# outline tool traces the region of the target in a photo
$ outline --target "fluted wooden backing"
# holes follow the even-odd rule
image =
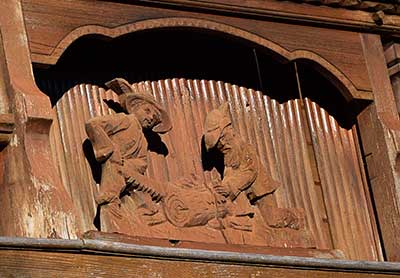
[[[216,171],[204,171],[202,167],[202,155],[201,142],[206,114],[224,102],[229,102],[234,127],[244,139],[255,146],[262,161],[270,175],[281,182],[281,186],[275,193],[276,202],[278,207],[296,207],[305,209],[307,227],[311,230],[316,240],[318,249],[341,249],[349,259],[362,259],[377,260],[379,256],[374,227],[371,223],[369,203],[367,196],[364,173],[359,158],[356,134],[354,129],[347,130],[339,126],[333,117],[329,116],[325,110],[309,99],[304,99],[304,109],[299,98],[280,103],[261,92],[221,82],[179,79],[169,79],[152,82],[142,82],[133,84],[134,90],[145,90],[153,94],[156,99],[168,112],[174,125],[172,131],[160,136],[168,152],[149,151],[148,175],[162,181],[174,180],[180,177],[194,173],[200,176],[207,182]],[[92,117],[114,113],[102,99],[112,99],[117,102],[117,95],[96,86],[82,84],[71,89],[62,96],[55,106],[57,118],[52,127],[52,141],[54,158],[58,166],[64,184],[71,195],[81,216],[81,230],[93,229],[93,220],[96,210],[94,195],[98,189],[82,147],[87,137],[84,130],[84,123]]]

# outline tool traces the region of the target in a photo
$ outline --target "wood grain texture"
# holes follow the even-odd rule
[[[389,32],[394,35],[397,30],[398,17],[385,14],[383,21],[379,26],[374,20],[371,12],[387,8],[389,9],[394,6],[377,3],[377,1],[339,1],[331,0],[327,1],[311,0],[305,0],[301,3],[295,4],[284,1],[266,0],[249,0],[244,2],[239,0],[205,0],[199,1],[177,0],[139,0],[135,1],[111,0],[113,2],[138,3],[158,3],[164,5],[186,7],[194,8],[212,11],[223,11],[238,15],[250,14],[272,19],[284,19],[295,23],[299,23],[311,22],[316,25],[329,26],[338,29],[345,27],[356,30],[385,32]],[[352,11],[346,10],[346,5],[353,6]],[[325,7],[329,5],[336,8]],[[358,4],[360,9],[356,10]],[[360,10],[366,10],[369,12],[364,12]],[[341,6],[343,9],[336,9]],[[395,8],[392,12],[397,12]]]
[[[400,261],[400,256],[399,249],[400,235],[398,232],[400,228],[400,206],[399,171],[400,133],[400,123],[395,100],[389,78],[384,57],[383,48],[379,37],[375,35],[362,35],[364,49],[370,76],[375,94],[375,99],[374,104],[365,109],[359,116],[359,124],[362,144],[364,149],[365,159],[368,169],[369,177],[382,237],[384,250],[389,261]]]
[[[338,249],[343,250],[347,259],[379,260],[379,245],[376,238],[367,195],[363,170],[359,158],[354,129],[347,130],[339,126],[334,118],[312,101],[306,99],[307,109],[304,115],[299,98],[280,103],[261,92],[221,82],[179,79],[157,80],[132,84],[135,91],[150,91],[172,118],[174,128],[167,134],[160,136],[167,152],[163,154],[154,150],[149,152],[148,175],[162,182],[170,181],[195,173],[209,183],[212,175],[217,175],[216,171],[203,171],[201,142],[205,117],[207,113],[224,102],[229,102],[234,126],[244,139],[256,147],[259,156],[271,176],[281,182],[281,187],[275,192],[277,207],[299,207],[305,210],[307,227],[313,232],[319,249]],[[67,91],[54,107],[59,118],[52,127],[53,154],[66,188],[70,193],[82,217],[81,230],[85,231],[93,228],[92,222],[95,214],[94,195],[97,191],[97,186],[82,148],[87,137],[82,129],[86,121],[91,117],[113,113],[102,99],[112,99],[116,102],[116,96],[96,86],[81,84]],[[312,131],[308,131],[308,123]]]
[[[358,271],[350,272],[344,272],[339,269],[323,269],[315,270],[308,268],[283,268],[271,266],[256,266],[227,263],[201,262],[175,260],[171,258],[167,260],[163,260],[155,258],[148,258],[117,256],[113,255],[97,254],[67,253],[43,251],[11,250],[0,250],[0,272],[3,277],[105,277],[109,278],[114,277],[159,277],[287,277],[291,278],[308,277],[324,278],[333,277],[355,278],[368,277],[382,278],[399,277],[395,274],[390,274],[368,273]]]
[[[357,33],[353,32],[334,30],[264,21],[246,18],[238,18],[218,15],[189,12],[167,9],[146,7],[105,2],[96,2],[95,6],[89,1],[60,2],[52,0],[40,1],[25,0],[23,4],[25,20],[33,61],[53,64],[69,44],[82,35],[93,33],[103,33],[107,36],[116,36],[135,31],[137,24],[150,20],[160,19],[160,23],[149,23],[149,26],[139,27],[148,29],[172,26],[193,27],[209,30],[216,30],[215,23],[225,25],[227,29],[232,28],[239,31],[232,31],[232,35],[240,37],[242,32],[253,34],[278,46],[283,52],[291,53],[289,59],[305,58],[315,60],[327,67],[337,68],[338,73],[343,74],[360,91],[370,91],[370,85],[368,80],[359,37]],[[172,18],[177,18],[177,22],[167,20]],[[295,52],[300,49],[304,52]],[[166,18],[163,24],[162,18]]]
[[[341,127],[338,122],[316,103],[306,98],[305,100],[308,118],[310,126],[313,145],[315,150],[318,170],[321,181],[321,185],[324,195],[324,199],[328,213],[327,217],[331,227],[332,237],[336,248],[342,250],[352,258],[361,258],[367,260],[375,260],[379,258],[379,251],[377,248],[379,240],[374,229],[374,218],[370,216],[374,214],[369,208],[367,184],[363,177],[362,163],[359,159],[357,152],[357,133],[355,126],[349,130]],[[364,244],[359,244],[357,248],[353,248],[355,242],[364,242]]]
[[[15,131],[7,148],[1,151],[1,180],[0,201],[3,213],[0,222],[0,235],[42,237],[57,237],[72,238],[76,237],[73,208],[69,201],[69,197],[56,173],[56,169],[51,158],[49,142],[47,136],[53,116],[49,99],[37,88],[33,78],[32,66],[22,13],[21,2],[17,0],[0,1],[0,19],[2,46],[5,52],[0,53],[1,59],[6,59],[1,67],[1,77],[6,83],[0,86],[7,91],[9,112],[13,113],[15,121]],[[3,97],[1,101],[7,105],[7,100]]]
[[[118,100],[116,95],[106,94],[105,90],[96,86],[82,84],[75,87],[67,92],[58,102],[55,107],[55,113],[58,118],[54,122],[50,132],[50,136],[53,158],[57,163],[60,176],[66,189],[74,201],[75,207],[79,214],[80,230],[83,232],[95,228],[93,223],[96,213],[96,207],[94,197],[98,190],[98,186],[93,177],[91,168],[85,156],[85,151],[90,151],[90,147],[85,147],[87,137],[84,124],[88,119],[98,116],[107,115],[113,113],[103,100],[104,99]]]
[[[296,1],[296,3],[306,3],[314,5],[325,6],[330,6],[336,8],[348,9],[355,10],[361,10],[371,12],[383,11],[388,14],[398,14],[399,5],[394,1],[390,2],[378,1],[374,0],[370,1],[365,0],[357,1],[352,0],[348,1],[330,0],[326,1],[316,0],[303,0],[301,1]],[[198,5],[205,2],[209,4],[221,4],[232,5],[233,3],[241,5],[238,1],[228,1],[220,0],[218,1],[192,1],[194,2],[198,2]],[[246,1],[246,4],[252,7],[266,7],[266,1],[254,0],[252,1]],[[181,2],[188,4],[188,1],[181,1],[177,0],[173,1],[169,0],[160,1],[157,2],[172,3]],[[146,3],[146,0],[142,1]],[[268,1],[270,3],[274,1]],[[243,3],[242,6],[246,6]],[[336,13],[333,10],[332,13]],[[309,14],[313,14],[310,11]]]
[[[162,239],[129,236],[116,233],[109,233],[94,231],[90,231],[84,234],[84,241],[93,240],[103,242],[107,242],[139,245],[148,246],[153,246],[171,248],[171,247],[176,248],[203,250],[219,252],[219,251],[234,252],[238,254],[261,254],[277,256],[287,256],[306,257],[326,259],[344,259],[342,254],[343,253],[337,250],[326,250],[307,248],[275,248],[262,246],[235,244],[227,244],[209,243],[189,241],[173,241]]]

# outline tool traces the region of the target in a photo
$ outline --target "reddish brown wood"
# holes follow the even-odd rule
[[[28,35],[32,53],[33,61],[43,63],[55,63],[64,50],[77,38],[85,34],[98,33],[113,37],[143,29],[180,26],[214,30],[240,37],[270,48],[288,60],[303,58],[313,60],[327,70],[344,85],[353,97],[368,98],[372,97],[368,94],[370,87],[364,62],[362,56],[362,50],[358,34],[353,32],[326,29],[248,19],[173,10],[120,4],[104,2],[98,2],[94,5],[87,1],[63,2],[49,0],[34,1],[26,0],[23,5]],[[63,24],[53,24],[62,20]],[[74,17],[67,16],[74,13]],[[97,16],[103,14],[102,18]]]
[[[381,11],[383,14],[383,11],[388,14],[397,14],[398,5],[395,3],[385,3],[378,1],[368,1],[364,0],[360,1],[351,0],[347,1],[327,0],[326,1],[314,0],[303,0],[297,2],[303,3],[307,3],[316,5],[321,6],[331,6],[337,8],[357,10],[362,10],[372,12],[377,12]],[[247,1],[247,5],[254,7],[268,7],[265,1],[260,1],[254,0],[252,1]],[[227,6],[231,5],[232,1],[202,1],[203,3],[205,2],[210,5],[223,4]],[[166,0],[157,2],[161,2],[166,3],[182,2],[188,5],[188,1],[177,1]],[[239,4],[240,6],[240,1],[233,1],[236,5]],[[268,0],[269,4],[274,1],[269,1]],[[332,13],[336,12],[331,10],[331,14]],[[146,0],[142,1],[146,3]],[[199,1],[193,1],[196,2],[201,2]],[[310,11],[307,13],[311,13]]]
[[[140,3],[157,3],[174,7],[175,6],[201,9],[211,11],[222,11],[231,13],[235,15],[241,16],[250,14],[268,18],[290,21],[294,23],[310,22],[316,25],[329,26],[336,28],[350,28],[363,31],[378,30],[381,32],[390,32],[393,36],[396,31],[399,20],[397,16],[385,15],[383,22],[379,26],[373,19],[373,13],[363,12],[359,10],[366,10],[370,12],[385,7],[385,3],[377,3],[373,1],[352,1],[340,1],[330,0],[326,1],[312,0],[306,0],[301,2],[310,2],[310,4],[317,4],[317,6],[301,3],[301,5],[297,4],[289,3],[285,1],[263,0],[252,0],[244,2],[239,0],[229,1],[225,0],[190,1],[184,0],[139,0],[130,2],[133,4]],[[333,8],[324,7],[324,4],[331,4]],[[346,5],[354,11],[345,10]],[[357,11],[357,4],[360,9]],[[336,9],[341,6],[343,8]],[[113,1],[118,3],[118,0]]]
[[[364,154],[368,169],[369,179],[380,226],[384,249],[388,260],[395,261],[399,261],[399,247],[400,237],[398,232],[400,227],[400,215],[399,206],[400,194],[398,186],[398,163],[400,132],[400,123],[392,90],[387,72],[382,46],[378,36],[370,35],[362,35],[365,56],[374,92],[375,99],[373,104],[360,114],[359,121],[362,145],[364,150]]]
[[[55,277],[59,276],[66,277],[92,276],[99,277],[118,277],[122,275],[134,277],[152,277],[156,275],[164,277],[270,277],[277,278],[282,277],[295,278],[304,277],[327,278],[331,277],[358,278],[369,277],[384,278],[399,277],[396,272],[389,273],[377,270],[373,271],[352,270],[347,269],[344,271],[339,268],[326,268],[314,269],[307,267],[291,267],[287,264],[283,266],[272,265],[258,265],[223,262],[177,260],[171,257],[167,259],[161,259],[136,256],[106,255],[102,253],[97,254],[69,253],[45,251],[13,250],[0,250],[0,271],[3,275],[13,277]]]
[[[15,120],[15,130],[9,145],[2,150],[1,157],[2,162],[0,198],[3,211],[3,216],[0,221],[0,231],[1,235],[18,236],[45,237],[59,237],[72,238],[76,237],[75,215],[70,199],[56,173],[56,169],[50,156],[48,134],[53,115],[52,114],[49,99],[39,91],[34,82],[32,72],[29,50],[27,42],[20,1],[1,1],[0,8],[3,12],[0,16],[1,34],[0,48],[4,47],[4,56],[0,54],[2,89],[8,92],[0,97],[9,101],[8,113],[12,113]]]
[[[16,0],[0,2],[1,11],[0,20],[5,55],[0,55],[2,60],[0,92],[2,98],[11,92],[9,101],[13,117],[4,116],[5,129],[9,134],[14,117],[17,126],[10,143],[0,155],[1,174],[0,204],[8,209],[0,220],[0,232],[4,235],[22,235],[40,237],[75,237],[75,213],[67,191],[76,199],[83,192],[79,210],[87,213],[80,224],[89,226],[95,211],[93,197],[96,187],[92,180],[81,181],[75,175],[82,169],[73,165],[84,165],[83,156],[63,157],[62,152],[69,148],[74,153],[80,153],[84,130],[73,120],[92,117],[88,104],[80,105],[82,98],[77,94],[88,93],[91,87],[76,89],[75,95],[66,95],[66,102],[59,105],[57,109],[70,109],[72,113],[58,116],[73,135],[62,143],[53,138],[55,161],[65,160],[65,164],[58,162],[65,189],[52,162],[48,134],[54,115],[47,97],[38,90],[33,80],[28,41],[30,45],[33,61],[50,64],[55,63],[64,50],[80,36],[95,33],[113,37],[139,30],[166,27],[191,27],[217,31],[245,39],[271,49],[287,60],[305,58],[320,64],[339,87],[343,87],[345,96],[349,100],[356,98],[372,99],[371,90],[374,94],[374,104],[360,115],[360,128],[386,254],[389,260],[398,260],[399,222],[397,176],[398,166],[399,124],[397,113],[386,72],[380,38],[375,35],[361,35],[355,32],[281,23],[237,16],[231,17],[224,15],[102,2],[80,1],[24,0],[24,12],[29,40],[26,38],[20,2]],[[352,160],[348,169],[354,170],[359,163],[352,131],[332,130],[316,137],[323,143],[323,137],[336,136],[343,138],[343,148],[335,148],[328,139],[318,161],[310,160],[307,138],[303,133],[298,101],[291,101],[281,106],[255,92],[234,86],[194,81],[183,85],[176,80],[138,85],[150,87],[155,91],[170,92],[163,101],[168,110],[179,108],[186,116],[177,120],[179,126],[186,126],[197,119],[195,128],[186,129],[189,139],[200,136],[205,114],[228,97],[221,94],[221,88],[232,93],[231,101],[239,105],[236,113],[247,120],[237,122],[239,131],[267,154],[262,159],[279,162],[281,169],[269,166],[272,176],[279,176],[287,181],[285,190],[294,192],[293,196],[282,194],[276,197],[278,205],[288,204],[292,207],[304,207],[310,217],[307,224],[317,234],[320,246],[343,248],[350,258],[379,259],[379,244],[376,239],[372,217],[368,219],[368,200],[365,196],[362,171],[349,176],[340,161]],[[200,156],[198,144],[189,144],[183,153],[174,147],[170,158],[156,157],[149,168],[149,175],[159,175],[166,179],[201,168],[184,162],[186,157]],[[328,173],[345,173],[342,177],[325,184],[325,193],[335,186],[335,181],[341,183],[336,192],[323,201],[331,203],[330,213],[321,208],[320,188],[310,190],[316,181],[324,184],[324,177],[316,177],[315,169],[329,160],[333,162]],[[257,109],[270,109],[276,116],[271,123],[272,128],[269,132],[277,132],[276,128],[284,124],[296,129],[296,134],[286,127],[275,140],[263,137],[262,125],[257,125],[258,114],[247,110],[249,101]],[[197,106],[182,96],[187,87],[191,88],[192,97],[213,100]],[[286,144],[275,157],[268,153],[281,141]],[[326,215],[336,233],[334,238],[329,240]],[[360,234],[361,247],[353,246],[355,238],[350,231]],[[56,137],[65,131],[58,121],[54,126]],[[99,100],[100,104],[95,108],[104,114],[108,108]],[[75,188],[87,183],[92,186],[91,190],[79,190]],[[249,1],[248,5],[257,4],[259,13],[265,3]],[[300,146],[295,152],[287,148],[291,143]],[[324,119],[334,128],[336,123],[325,115]],[[333,207],[336,199],[340,199],[338,212]],[[171,135],[165,140],[171,145],[175,140]],[[89,176],[89,169],[86,164],[83,168]],[[350,211],[354,207],[360,208],[357,213]],[[206,95],[198,94],[206,87]],[[313,12],[326,10],[315,7]],[[292,186],[299,180],[300,187]],[[362,249],[373,246],[371,251]],[[357,181],[354,187],[350,179]],[[340,218],[349,215],[350,220]],[[10,82],[5,79],[9,72]],[[213,5],[216,10],[221,5]],[[305,9],[299,8],[306,15]],[[322,157],[328,151],[328,156]]]
[[[281,104],[260,92],[219,82],[177,79],[154,82],[143,82],[132,85],[136,91],[149,90],[170,115],[182,115],[173,119],[174,128],[168,133],[160,136],[168,149],[168,156],[151,151],[149,155],[149,164],[148,175],[164,184],[195,172],[210,182],[210,173],[204,173],[201,164],[201,149],[200,145],[206,113],[221,103],[229,102],[232,107],[232,114],[234,125],[242,136],[256,147],[261,159],[274,179],[280,181],[281,185],[274,195],[279,208],[296,207],[305,209],[306,225],[312,232],[319,249],[341,249],[347,258],[377,260],[381,258],[379,244],[374,226],[374,220],[365,188],[365,182],[357,153],[357,145],[354,139],[354,129],[348,130],[340,127],[334,118],[312,101],[306,100],[307,113],[303,116],[300,99]],[[86,135],[71,125],[82,126],[91,117],[113,113],[101,99],[117,99],[115,94],[107,96],[104,89],[89,85],[80,85],[65,93],[56,106],[58,120],[53,130],[52,141],[56,147],[55,154],[65,183],[82,215],[82,230],[92,229],[92,222],[95,212],[94,199],[97,188],[83,152],[78,152],[75,146],[80,146],[86,140]],[[200,240],[199,236],[189,237],[183,235],[163,233],[164,238],[177,238],[189,240]],[[181,138],[193,138],[183,145]],[[83,110],[91,113],[71,113],[75,111]],[[310,121],[311,131],[307,131],[307,121]],[[364,244],[353,245],[355,240]],[[311,161],[313,156],[317,158],[316,162]],[[91,206],[90,214],[86,209]],[[306,138],[313,136],[313,140]]]
[[[396,43],[394,43],[388,47],[385,51],[385,55],[386,61],[388,65],[390,78],[396,103],[397,109],[399,112],[400,110],[400,63],[399,65],[400,57],[400,44]]]
[[[230,244],[231,245],[215,243],[211,244],[192,241],[182,241],[151,238],[139,237],[134,237],[116,233],[107,233],[95,231],[90,231],[83,235],[84,239],[100,240],[104,241],[115,242],[153,246],[168,247],[203,250],[218,251],[223,251],[245,253],[266,254],[280,256],[296,256],[320,258],[331,258],[344,259],[343,253],[338,250],[321,250],[309,248],[276,248],[246,245]]]
[[[355,126],[348,130],[340,126],[337,121],[316,103],[308,99],[305,99],[306,109],[316,155],[318,173],[321,179],[321,185],[324,196],[324,201],[327,208],[327,220],[330,224],[334,245],[337,248],[344,251],[351,258],[361,258],[370,260],[380,258],[379,240],[376,236],[376,229],[375,231],[373,212],[369,207],[370,205],[368,197],[369,192],[364,190],[367,186],[363,178],[363,172],[359,167],[360,163],[357,153],[357,149],[355,139],[353,134],[356,134]],[[352,248],[354,241],[361,242],[366,242],[366,244],[360,244],[358,249]],[[375,246],[375,250],[371,252],[371,246]]]

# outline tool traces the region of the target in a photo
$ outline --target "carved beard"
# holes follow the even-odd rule
[[[224,153],[224,164],[226,167],[230,167],[234,169],[237,169],[240,165],[240,147],[238,143],[236,140],[232,140],[235,142],[231,142],[229,148],[226,149]]]

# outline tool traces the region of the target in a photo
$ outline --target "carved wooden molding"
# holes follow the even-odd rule
[[[371,32],[379,32],[397,36],[400,32],[398,12],[396,7],[389,3],[377,3],[373,1],[336,1],[332,0],[326,1],[313,0],[293,1],[291,2],[306,2],[301,5],[297,3],[289,3],[285,1],[247,1],[245,5],[241,0],[226,1],[222,0],[213,1],[209,0],[203,1],[173,0],[131,0],[132,4],[157,5],[168,7],[178,7],[212,12],[221,11],[233,14],[235,16],[242,16],[255,15],[267,19],[284,20],[298,24],[311,23],[322,26],[327,26],[338,29],[345,28],[350,28],[356,31]],[[116,0],[100,0],[107,2],[123,2]],[[331,8],[340,6],[346,9]],[[384,12],[388,12],[387,16]]]
[[[174,9],[152,5],[129,5],[124,0],[124,4],[105,1],[98,1],[95,6],[86,1],[61,2],[53,0],[40,1],[24,0],[23,4],[28,37],[31,49],[33,62],[52,64],[56,62],[53,56],[59,43],[72,32],[86,26],[101,26],[105,28],[114,29],[125,26],[134,25],[149,20],[168,20],[172,18],[179,18],[212,22],[230,26],[271,41],[290,51],[306,50],[320,56],[331,63],[342,73],[346,76],[366,99],[371,99],[371,88],[368,77],[358,33],[311,26],[302,26],[298,24],[289,24],[276,20],[248,17],[240,17],[230,13],[216,13],[211,10],[187,9]],[[270,1],[262,1],[262,9],[269,10],[270,6],[282,2]],[[261,2],[250,2],[247,10],[252,10],[255,3],[261,4]],[[62,17],[64,24],[56,24]],[[234,5],[243,6],[243,3],[239,1]],[[323,14],[331,16],[327,11],[320,11]],[[301,13],[307,14],[308,9],[303,9]],[[104,17],[97,17],[98,13],[103,13]],[[291,7],[300,5],[286,3]],[[211,29],[195,27],[206,31]],[[170,27],[167,23],[162,29]],[[44,34],[53,34],[48,37]],[[73,18],[68,15],[74,14]]]
[[[172,18],[150,19],[137,22],[113,28],[109,28],[95,25],[89,25],[77,28],[71,32],[59,42],[50,56],[37,54],[32,54],[33,59],[39,62],[55,64],[62,54],[74,41],[83,36],[91,34],[96,34],[114,38],[127,34],[138,31],[162,28],[171,27],[179,27],[196,28],[216,31],[235,36],[255,43],[271,50],[283,58],[288,61],[293,61],[299,59],[305,59],[316,63],[325,75],[332,80],[346,99],[350,101],[352,99],[362,99],[373,100],[371,92],[359,90],[355,87],[351,80],[344,75],[341,71],[328,61],[316,53],[306,50],[298,50],[290,51],[276,43],[257,35],[229,25],[215,22],[208,20],[204,20],[181,17],[170,17]]]

